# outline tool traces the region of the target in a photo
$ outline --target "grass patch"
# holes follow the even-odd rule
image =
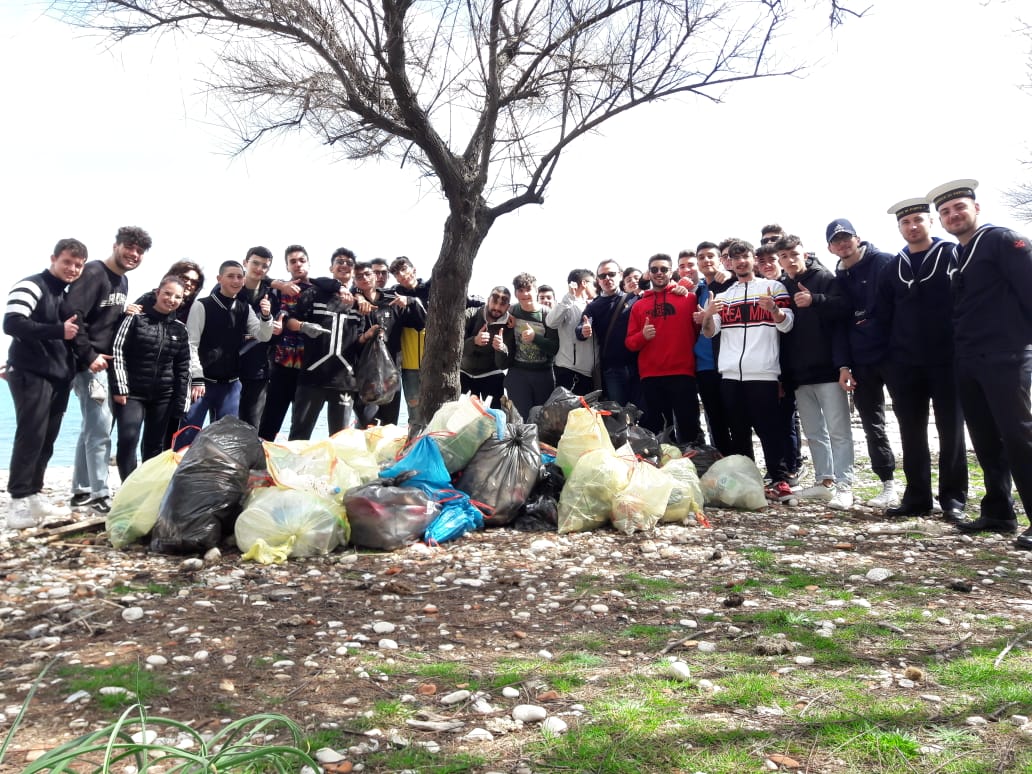
[[[135,596],[141,594],[145,594],[161,596],[171,596],[177,593],[178,589],[170,585],[150,582],[142,585],[119,584],[112,587],[108,590],[110,595],[122,597],[127,596]]]
[[[66,682],[71,693],[82,690],[89,692],[101,707],[111,712],[137,703],[145,704],[155,697],[167,695],[168,689],[163,677],[159,674],[145,669],[138,663],[105,666],[63,665],[56,668],[56,675]],[[101,693],[101,688],[125,688],[125,693]]]
[[[666,601],[674,597],[674,592],[681,589],[682,585],[667,578],[645,576],[634,572],[625,574],[619,585],[619,589],[626,594],[630,594],[643,601]]]
[[[438,754],[431,754],[427,750],[414,746],[372,754],[365,759],[366,771],[387,772],[412,771],[421,774],[465,774],[486,764],[487,759],[481,756],[463,753],[449,756],[445,760]]]
[[[677,627],[666,625],[632,624],[621,631],[620,636],[630,639],[637,640],[646,640],[652,646],[663,645],[672,638],[675,632],[682,631]]]
[[[774,569],[777,565],[777,558],[776,554],[767,549],[755,547],[737,548],[737,553],[743,558],[749,561],[759,571],[768,571]]]

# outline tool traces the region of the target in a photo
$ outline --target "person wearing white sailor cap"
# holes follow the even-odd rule
[[[886,516],[900,518],[929,514],[933,507],[933,500],[928,432],[929,402],[933,408],[939,441],[939,478],[938,495],[944,520],[954,523],[963,521],[968,485],[963,419],[956,384],[953,354],[953,332],[951,316],[944,312],[951,304],[950,278],[955,268],[955,244],[930,235],[934,221],[928,198],[908,198],[889,207],[887,213],[896,216],[898,228],[906,243],[879,275],[875,314],[888,328],[886,381],[900,429],[906,487],[899,506],[886,509]]]
[[[986,493],[981,501],[979,518],[957,525],[965,533],[988,531],[1011,535],[1018,528],[1011,493],[1012,478],[1027,514],[1032,513],[1032,407],[1029,402],[1032,377],[1032,248],[1027,238],[1009,229],[979,223],[980,206],[975,200],[976,180],[962,179],[942,184],[927,193],[946,231],[958,239],[957,268],[952,281],[955,365],[960,399],[972,442],[984,475]],[[1032,550],[1032,527],[1017,538],[1016,548]]]

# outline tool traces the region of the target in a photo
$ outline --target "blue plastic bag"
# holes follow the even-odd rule
[[[438,501],[441,507],[441,512],[427,528],[424,537],[425,542],[430,545],[442,543],[458,538],[470,531],[484,528],[484,519],[482,513],[474,506],[467,494],[454,490],[440,490]]]
[[[423,436],[412,445],[402,458],[380,472],[380,478],[395,478],[411,471],[415,472],[414,476],[405,480],[404,486],[419,488],[436,498],[438,490],[450,487],[451,477],[436,441],[431,436]]]

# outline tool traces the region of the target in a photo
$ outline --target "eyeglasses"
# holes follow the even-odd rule
[[[617,276],[617,272],[606,272],[604,273],[600,273],[597,275],[598,279],[603,280],[609,279],[613,278]]]
[[[776,243],[780,237],[769,237],[761,239],[761,244]]]
[[[337,259],[333,261],[335,266],[354,266],[353,262],[347,259]]]
[[[650,273],[655,274],[666,274],[670,273],[671,269],[670,267],[660,266],[654,266],[649,268]]]
[[[187,284],[196,287],[199,281],[199,277],[193,277],[183,275],[185,276],[181,276],[181,280],[183,281],[184,285]]]

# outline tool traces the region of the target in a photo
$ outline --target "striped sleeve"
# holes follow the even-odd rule
[[[127,365],[125,355],[125,345],[135,320],[136,315],[127,315],[122,321],[117,331],[113,344],[113,353],[112,364],[115,386],[114,395],[130,395]]]
[[[29,318],[36,309],[43,292],[39,285],[27,279],[19,282],[12,288],[8,296],[5,314],[14,314]]]

